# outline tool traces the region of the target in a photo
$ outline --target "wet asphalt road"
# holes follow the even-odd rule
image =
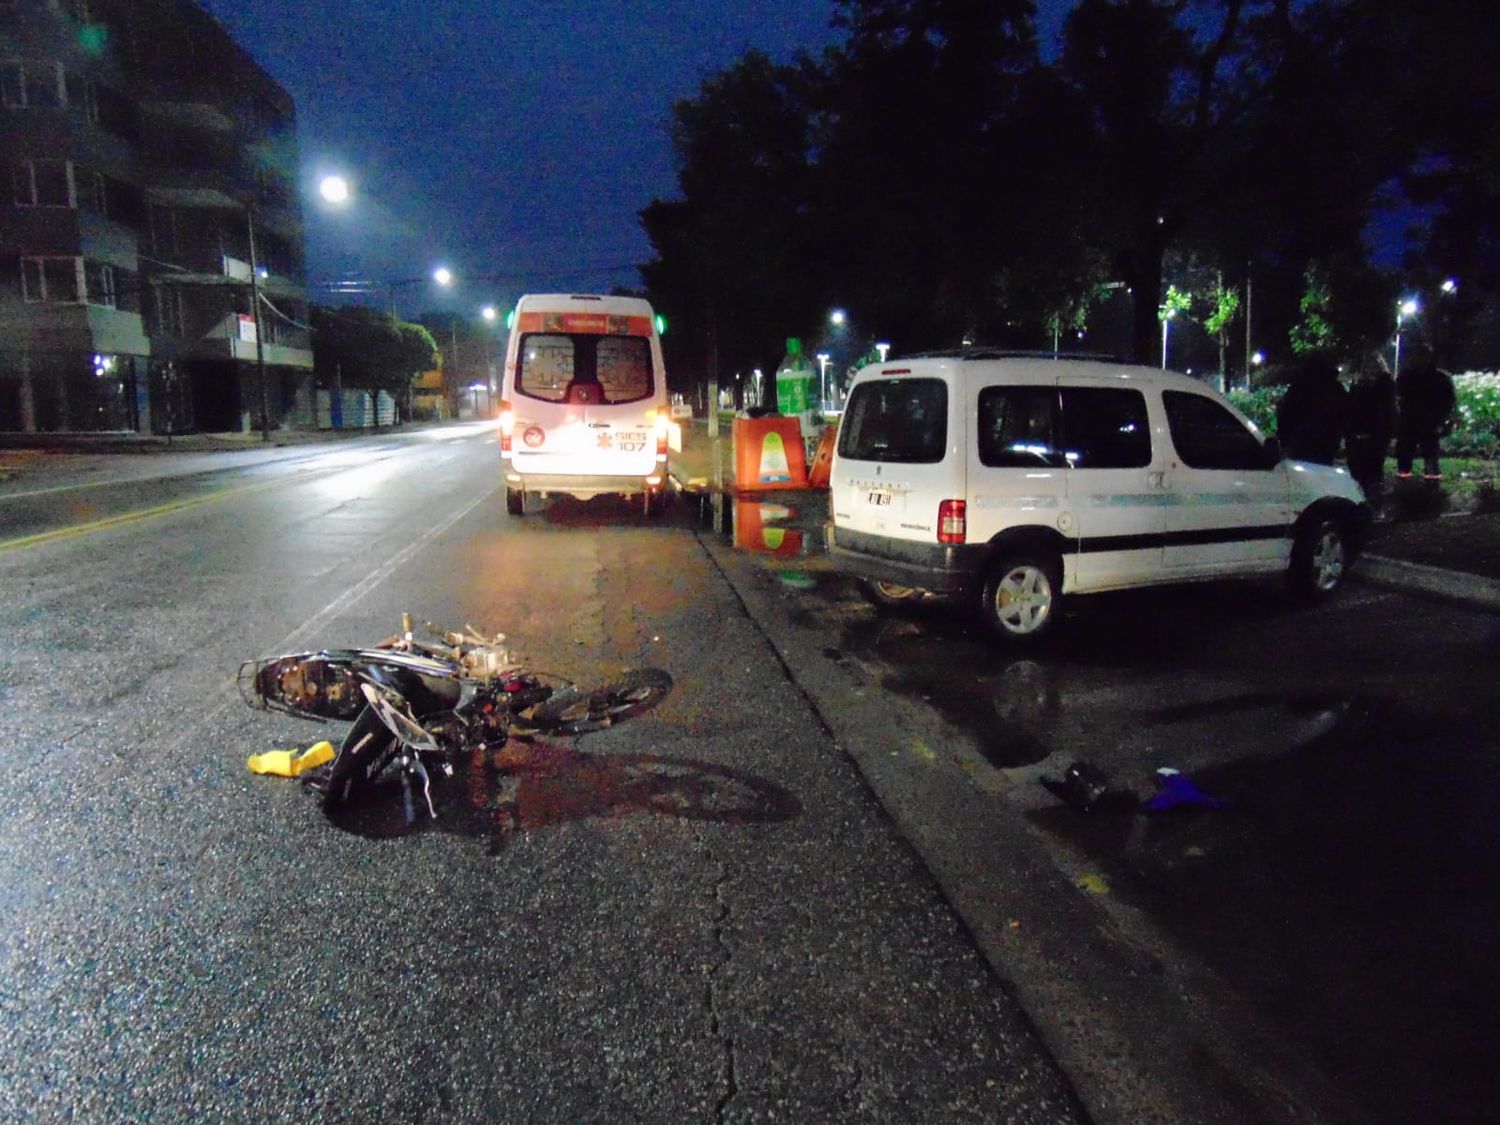
[[[0,1119],[15,1120],[682,1121],[686,1120],[1071,1121],[1082,1108],[1028,1021],[914,852],[902,840],[684,513],[654,526],[619,506],[562,504],[519,523],[503,514],[492,443],[455,432],[453,438],[351,443],[325,462],[310,454],[194,484],[142,479],[134,496],[156,514],[0,553],[0,687],[9,814],[0,820],[4,941],[0,943]],[[231,686],[240,660],[282,651],[373,642],[391,633],[401,614],[504,631],[534,666],[591,682],[639,664],[668,669],[677,686],[657,712],[567,745],[526,748],[504,783],[519,823],[498,814],[500,780],[465,769],[438,790],[439,822],[408,828],[388,807],[333,825],[297,781],[249,775],[246,755],[311,742],[330,731],[245,709]],[[92,519],[127,514],[123,492],[52,493]]]

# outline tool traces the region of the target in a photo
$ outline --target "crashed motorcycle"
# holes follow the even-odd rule
[[[455,756],[498,749],[512,736],[568,735],[600,730],[654,707],[672,689],[671,675],[656,669],[631,669],[600,688],[584,689],[564,678],[529,671],[506,646],[504,633],[486,637],[470,627],[448,632],[427,624],[434,642],[415,638],[409,615],[403,615],[403,632],[369,648],[305,652],[245,661],[236,676],[240,694],[249,707],[313,720],[353,722],[321,784],[325,809],[331,811],[372,791],[390,772],[399,775],[408,822],[415,817],[414,791],[419,791],[434,820],[429,763],[451,777]]]

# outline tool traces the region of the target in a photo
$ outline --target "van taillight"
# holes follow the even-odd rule
[[[665,462],[667,455],[671,422],[670,416],[666,412],[648,411],[648,417],[654,430],[656,442],[656,454],[658,462]]]
[[[966,501],[957,499],[948,499],[940,502],[938,516],[938,542],[948,544],[964,544],[966,537]]]
[[[502,455],[511,453],[512,447],[512,438],[515,422],[515,414],[509,401],[502,400],[499,404],[500,446]]]

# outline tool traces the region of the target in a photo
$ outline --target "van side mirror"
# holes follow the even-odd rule
[[[1268,436],[1264,443],[1264,448],[1269,465],[1274,466],[1284,459],[1283,452],[1279,440],[1276,436]]]

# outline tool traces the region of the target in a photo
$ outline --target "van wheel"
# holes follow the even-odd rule
[[[982,610],[986,625],[996,636],[1013,643],[1034,643],[1052,632],[1061,599],[1061,568],[1055,557],[1027,552],[1002,557],[989,572],[983,588]]]
[[[1312,520],[1298,533],[1292,552],[1288,579],[1294,593],[1308,601],[1321,601],[1332,595],[1343,583],[1351,558],[1351,551],[1347,527],[1343,521],[1333,516]]]
[[[856,582],[860,593],[875,606],[883,608],[901,608],[908,607],[921,600],[925,592],[921,589],[884,581],[860,579]]]
[[[506,509],[509,514],[515,516],[524,516],[525,494],[522,490],[506,488]]]

